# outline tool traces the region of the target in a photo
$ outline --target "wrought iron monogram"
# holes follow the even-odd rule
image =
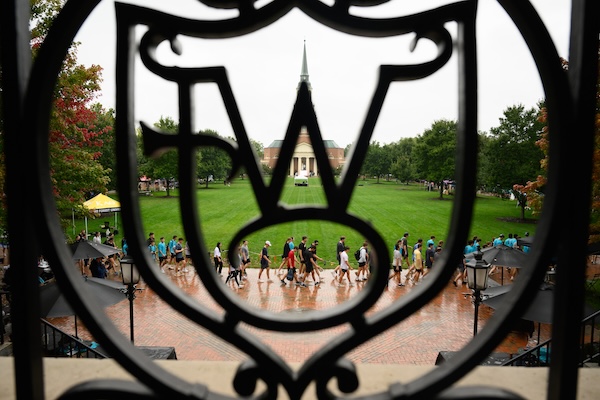
[[[257,9],[253,0],[225,1],[199,0],[209,7],[238,9],[238,17],[217,21],[187,19],[124,3],[117,3],[117,132],[118,186],[129,247],[146,283],[177,311],[245,352],[249,359],[240,365],[232,385],[240,396],[275,398],[282,387],[293,400],[303,397],[309,384],[315,383],[318,398],[335,398],[327,383],[338,377],[338,390],[351,395],[360,386],[354,365],[343,357],[348,351],[401,322],[436,296],[449,280],[453,270],[443,265],[455,265],[462,256],[462,244],[469,230],[474,199],[477,141],[477,82],[475,30],[477,0],[462,1],[417,14],[392,18],[370,19],[350,14],[351,6],[377,6],[386,0],[338,0],[329,5],[317,0],[274,0]],[[166,41],[178,53],[178,35],[202,38],[225,38],[250,34],[273,23],[295,9],[333,29],[357,36],[382,37],[415,34],[414,47],[421,40],[430,40],[439,51],[433,60],[415,65],[382,65],[367,114],[339,184],[334,179],[306,83],[301,85],[270,185],[265,183],[241,117],[224,67],[180,68],[162,66],[155,58],[157,46]],[[431,273],[431,279],[383,311],[365,316],[365,312],[378,300],[387,282],[389,257],[386,244],[373,227],[348,211],[348,203],[391,82],[422,79],[433,74],[448,62],[455,54],[459,64],[459,102],[457,175],[460,186],[456,196],[447,246],[449,251],[440,268]],[[278,224],[307,218],[344,224],[363,234],[371,242],[379,262],[365,290],[336,309],[309,316],[289,316],[265,312],[249,307],[223,288],[211,268],[199,223],[195,193],[195,151],[204,145],[222,148],[231,158],[235,170],[242,167],[247,171],[261,214],[232,236],[230,249],[250,233]],[[145,67],[159,77],[177,84],[180,111],[177,141],[142,123],[144,147],[147,154],[176,146],[180,159],[179,170],[182,218],[197,271],[210,294],[226,310],[221,316],[188,298],[149,267],[151,259],[142,249],[145,235],[140,224],[141,214],[137,200],[136,140],[133,113],[134,59],[138,53]],[[93,334],[120,363],[139,380],[133,383],[93,381],[71,388],[65,396],[126,396],[128,392],[146,396],[202,398],[220,397],[205,385],[189,383],[148,362],[139,350],[135,349],[75,284],[77,277],[72,268],[57,268],[56,278],[71,285],[62,284],[76,311]],[[475,339],[463,351],[427,375],[405,384],[396,383],[374,395],[379,398],[430,398],[441,394],[457,397],[474,393],[448,388],[467,373],[498,345],[518,315],[517,309],[527,303],[544,273],[544,254],[558,231],[551,221],[558,215],[557,203],[550,201],[544,212],[541,231],[536,238],[543,244],[532,256],[532,268],[526,269],[511,296],[512,309],[499,310]],[[327,203],[324,207],[292,207],[279,204],[287,169],[301,127],[307,127],[320,170]],[[547,86],[549,108],[571,109],[568,101],[559,99],[567,90],[567,83],[543,26],[529,2],[501,1],[517,24],[532,23],[522,34],[535,46],[534,56]],[[347,324],[352,327],[316,352],[296,371],[257,337],[240,331],[240,323],[281,332],[306,332]],[[53,72],[80,25],[99,1],[80,1],[78,5],[68,2],[40,53],[32,76],[40,82]],[[236,142],[194,132],[192,88],[199,83],[217,84],[235,133]],[[43,251],[54,265],[70,266],[70,256],[64,244],[56,242]],[[553,139],[562,145],[560,134],[571,117],[551,117]],[[51,201],[40,209],[54,234]],[[488,397],[509,398],[515,395],[486,387]],[[137,26],[148,28],[138,44],[134,38]],[[551,167],[549,193],[559,190]],[[444,25],[455,21],[457,29],[455,40]],[[257,393],[257,381],[266,383],[265,392]],[[39,83],[41,93],[51,87],[51,83]],[[49,60],[47,72],[39,64]],[[561,159],[555,146],[554,159]],[[42,181],[40,188],[50,187]]]

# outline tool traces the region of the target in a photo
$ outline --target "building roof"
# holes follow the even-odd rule
[[[324,141],[325,148],[340,148],[340,146],[333,140],[324,140],[323,143]]]
[[[323,140],[324,145],[326,149],[329,148],[335,148],[333,149],[342,148],[333,140]],[[281,148],[283,144],[283,140],[274,140],[270,145],[265,147],[266,148]]]

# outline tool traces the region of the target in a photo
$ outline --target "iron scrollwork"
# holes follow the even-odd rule
[[[301,398],[310,383],[315,382],[319,398],[335,398],[327,386],[334,376],[342,393],[354,393],[359,386],[358,377],[351,362],[343,357],[347,352],[407,318],[441,292],[454,270],[443,265],[456,265],[462,254],[462,244],[470,227],[474,197],[477,144],[477,71],[475,33],[477,0],[466,0],[417,14],[393,18],[371,19],[350,14],[350,6],[375,6],[386,1],[336,1],[330,6],[316,0],[274,1],[255,9],[253,1],[202,1],[207,6],[238,9],[239,16],[221,21],[192,20],[117,2],[117,155],[119,174],[118,184],[125,228],[132,253],[147,284],[176,310],[245,352],[250,359],[240,365],[233,383],[238,395],[275,399],[281,386],[292,399]],[[177,35],[216,39],[245,35],[263,28],[283,17],[293,9],[298,9],[318,22],[338,31],[358,36],[381,37],[415,34],[414,47],[421,40],[430,40],[439,50],[434,60],[416,65],[382,65],[368,112],[339,184],[335,182],[306,84],[301,85],[278,161],[269,185],[264,182],[224,68],[179,68],[162,66],[155,58],[155,48],[166,40],[178,54]],[[448,254],[427,282],[386,309],[368,317],[363,314],[379,299],[387,280],[389,257],[385,242],[367,222],[348,212],[348,204],[388,89],[392,82],[422,79],[433,74],[446,64],[454,53],[459,64],[459,103],[457,175],[461,184],[457,192],[447,244]],[[311,219],[342,223],[364,234],[379,257],[379,264],[365,290],[338,308],[307,317],[291,318],[250,308],[222,288],[211,268],[200,227],[194,188],[194,152],[201,146],[214,146],[227,152],[237,168],[244,167],[252,184],[261,214],[231,237],[231,248],[248,234],[269,226],[299,219]],[[139,223],[141,215],[136,199],[137,180],[133,110],[134,59],[136,55],[135,28],[144,25],[147,29],[139,44],[139,54],[144,66],[157,75],[178,85],[180,104],[178,143],[182,217],[197,270],[207,289],[225,311],[222,316],[208,310],[172,288],[150,267],[151,259],[143,250],[144,234]],[[67,268],[58,268],[56,274],[76,310],[92,333],[123,366],[140,381],[134,383],[95,381],[72,387],[63,397],[91,396],[186,396],[190,398],[210,398],[220,396],[203,385],[186,382],[148,362],[110,323],[98,308],[74,285],[76,274]],[[532,289],[543,279],[544,248],[552,245],[556,229],[550,221],[556,214],[556,204],[549,202],[545,209],[540,251],[534,251],[531,265],[515,285],[512,309],[500,310],[477,337],[459,354],[429,374],[406,384],[397,383],[375,396],[382,398],[460,396],[474,392],[448,388],[478,364],[505,336],[510,322],[518,317],[516,309],[531,300]],[[279,203],[286,172],[301,127],[307,127],[321,172],[327,205],[323,207],[289,207]],[[308,359],[296,372],[256,337],[240,333],[239,326],[242,322],[264,329],[285,332],[302,332],[323,329],[345,323],[352,327]],[[206,82],[217,83],[236,136],[236,142],[195,133],[193,123],[192,86]],[[82,1],[79,6],[68,3],[39,56],[32,74],[36,80],[56,71],[56,60],[46,72],[39,65],[56,53],[64,52],[78,28],[98,1]],[[536,24],[541,33],[523,32],[529,40],[540,41],[536,62],[553,64],[540,72],[544,81],[553,81],[548,90],[551,96],[561,92],[567,84],[555,62],[556,52],[542,42],[547,35],[542,24]],[[145,151],[150,154],[174,145],[163,134],[142,123]],[[68,266],[70,258],[64,244],[54,243],[46,252],[54,265]],[[540,19],[530,5],[521,7],[505,2],[511,15],[536,21]],[[488,398],[517,398],[509,392],[485,388]],[[456,44],[445,26],[448,21],[457,23]],[[566,122],[557,118],[553,135],[559,144],[558,134]],[[41,209],[47,220],[53,222],[51,202]],[[266,382],[266,392],[255,393],[258,380]],[[549,107],[566,106],[557,100],[549,100]],[[66,20],[70,29],[59,31]],[[558,187],[554,180],[549,190]],[[39,186],[48,189],[47,181]]]

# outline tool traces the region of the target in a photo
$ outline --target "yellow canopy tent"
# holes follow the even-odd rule
[[[83,206],[93,213],[97,214],[114,213],[115,229],[118,228],[117,223],[117,214],[120,210],[120,203],[117,201],[103,194],[98,194],[98,195],[87,201],[83,203]],[[87,216],[85,219],[85,224],[86,238],[87,240],[88,230]]]

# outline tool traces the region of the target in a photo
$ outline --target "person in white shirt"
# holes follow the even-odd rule
[[[222,272],[223,264],[221,252],[221,242],[218,242],[213,252],[213,258],[216,270],[219,275],[222,276]]]
[[[97,231],[99,232],[96,232],[93,238],[93,242],[96,243],[101,244],[102,242],[101,236],[101,232]]]
[[[340,254],[340,261],[341,273],[338,282],[338,286],[342,286],[342,281],[344,278],[344,276],[347,276],[349,283],[350,286],[353,286],[352,281],[351,283],[350,271],[352,268],[348,260],[348,256],[347,252],[349,248],[349,246],[344,246],[344,250]]]
[[[367,281],[367,271],[369,258],[368,253],[368,244],[365,240],[360,250],[360,257],[358,261],[358,269],[357,274],[356,281]]]

